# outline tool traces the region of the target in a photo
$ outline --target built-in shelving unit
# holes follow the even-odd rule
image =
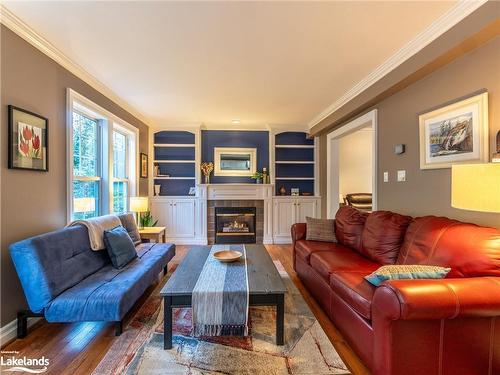
[[[153,163],[154,185],[161,185],[160,192],[160,196],[188,196],[190,188],[196,186],[196,149],[195,134],[187,131],[168,131],[164,130],[154,133],[153,145],[154,157]]]
[[[301,194],[305,192],[314,195],[315,191],[315,147],[314,140],[307,137],[307,133],[303,132],[283,132],[275,135],[274,144],[274,166],[275,194],[279,195],[280,188],[284,186],[288,195],[290,195],[291,188],[299,188]]]

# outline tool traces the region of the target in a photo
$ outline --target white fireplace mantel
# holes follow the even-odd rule
[[[272,199],[274,185],[270,184],[233,183],[225,183],[223,184],[201,184],[197,185],[197,197],[201,199],[210,200],[263,200]]]

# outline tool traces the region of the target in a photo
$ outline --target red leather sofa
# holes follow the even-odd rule
[[[430,216],[413,218],[386,211],[379,211],[368,214],[349,207],[342,207],[335,217],[335,231],[338,243],[306,241],[306,224],[300,223],[292,226],[294,268],[302,281],[361,359],[374,374],[386,375],[395,374],[454,374],[500,374],[500,231],[441,217]],[[450,267],[451,271],[444,280],[398,280],[388,281],[375,288],[363,278],[381,266],[388,264],[424,264]]]

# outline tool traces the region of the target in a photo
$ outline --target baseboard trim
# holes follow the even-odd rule
[[[4,326],[0,328],[0,347],[2,347],[6,344],[15,339],[17,335],[17,319],[14,319],[14,320],[10,322]],[[28,329],[31,327],[41,319],[43,319],[39,317],[32,317],[28,318]]]

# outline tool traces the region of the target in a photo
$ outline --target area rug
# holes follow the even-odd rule
[[[198,375],[205,374],[313,374],[317,375],[338,374],[348,374],[349,372],[300,293],[291,280],[280,262],[276,260],[275,264],[287,288],[285,300],[285,346],[275,346],[275,309],[271,307],[251,307],[249,315],[249,337],[204,337],[198,338],[191,336],[191,308],[174,309],[173,326],[173,349],[163,350],[163,305],[159,296],[159,285],[130,322],[121,336],[117,338],[108,352],[101,361],[93,373],[97,375],[174,374]]]

